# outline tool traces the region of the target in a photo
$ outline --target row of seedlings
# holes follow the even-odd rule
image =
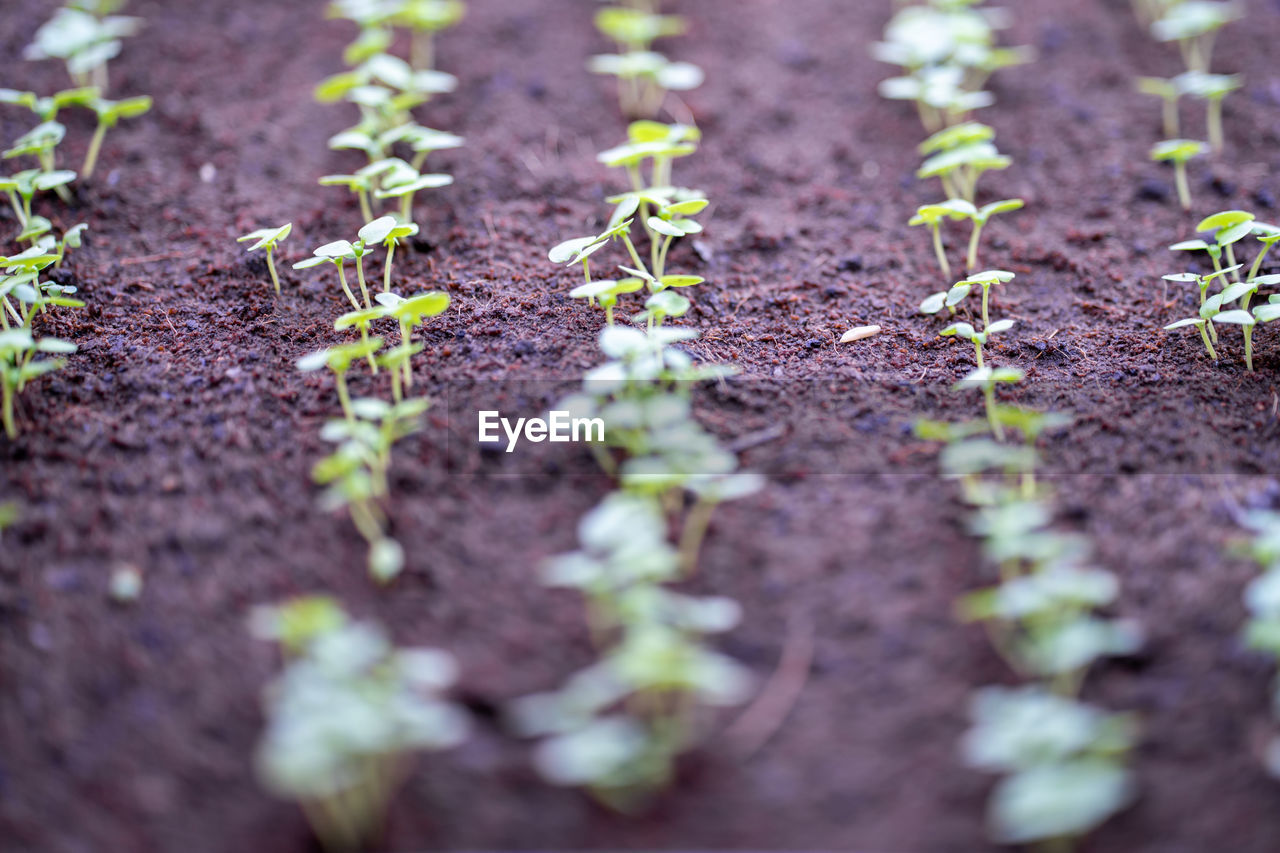
[[[35,380],[64,366],[63,356],[76,352],[75,344],[38,333],[55,321],[59,309],[81,308],[85,304],[74,297],[76,287],[55,282],[51,274],[62,265],[70,249],[80,248],[87,225],[80,223],[57,231],[54,220],[42,213],[39,202],[51,192],[68,207],[74,203],[71,186],[92,176],[107,131],[124,118],[140,116],[151,108],[151,98],[143,96],[114,101],[107,98],[108,64],[121,50],[123,38],[139,30],[141,19],[112,14],[123,4],[114,0],[77,0],[58,10],[36,33],[23,55],[32,60],[58,59],[64,62],[73,87],[46,96],[30,91],[0,88],[0,103],[31,112],[37,123],[0,153],[5,163],[27,167],[0,176],[0,186],[10,206],[17,233],[8,241],[20,248],[0,258],[0,416],[5,434],[12,441],[19,434],[15,400]],[[78,171],[64,167],[67,156],[62,148],[69,129],[60,119],[64,111],[75,108],[92,110],[97,124]]]
[[[320,436],[336,449],[313,467],[313,480],[325,488],[321,506],[330,511],[345,510],[368,545],[368,571],[379,583],[389,583],[404,569],[404,548],[390,535],[386,509],[394,444],[419,430],[431,400],[413,396],[413,359],[426,348],[412,333],[451,304],[446,292],[428,291],[404,298],[396,289],[393,268],[397,247],[420,233],[412,211],[417,192],[451,184],[452,176],[421,172],[430,152],[462,146],[462,138],[417,124],[411,111],[437,94],[454,90],[457,79],[433,68],[436,34],[462,20],[466,6],[457,0],[334,0],[329,14],[355,22],[360,33],[343,54],[350,69],[323,82],[315,93],[321,102],[347,101],[359,107],[360,123],[330,139],[330,149],[363,151],[369,163],[353,174],[322,177],[321,185],[348,187],[356,196],[364,224],[353,237],[322,245],[293,269],[332,266],[350,310],[335,319],[333,330],[359,336],[303,357],[297,365],[304,372],[326,370],[333,375],[341,415],[324,425]],[[393,798],[412,770],[413,753],[452,747],[466,738],[470,723],[464,711],[444,698],[458,671],[452,657],[438,649],[396,648],[376,622],[352,620],[335,600],[315,595],[256,610],[251,625],[256,636],[279,643],[285,667],[264,692],[267,726],[256,754],[259,776],[272,792],[299,803],[316,837],[331,852],[367,849],[382,837]],[[275,289],[280,290],[273,253],[292,232],[288,224],[243,236],[251,251],[265,250]],[[352,395],[349,380],[354,370],[388,378],[389,397]],[[401,35],[409,40],[409,62],[391,53]],[[365,265],[381,254],[381,272]]]
[[[1009,199],[978,206],[977,185],[984,172],[1007,169],[1012,161],[995,147],[992,128],[966,118],[969,112],[995,103],[983,88],[993,71],[1029,60],[1029,50],[997,47],[996,34],[1008,23],[1005,14],[970,2],[935,1],[905,8],[892,19],[876,57],[903,67],[907,74],[881,84],[885,97],[915,101],[929,137],[919,148],[926,159],[917,177],[939,179],[948,199],[919,208],[910,225],[929,227],[941,270],[952,278],[940,230],[946,221],[970,221],[971,233],[965,264],[968,277],[925,299],[920,312],[954,320],[939,334],[966,339],[974,348],[974,367],[953,390],[982,393],[985,419],[957,425],[923,421],[917,428],[922,437],[948,442],[941,459],[944,474],[960,479],[965,502],[971,507],[970,529],[982,540],[984,554],[998,568],[1000,584],[966,596],[959,604],[962,617],[984,625],[996,650],[1023,682],[1019,687],[983,687],[974,693],[971,705],[972,724],[961,747],[969,766],[1003,775],[989,802],[988,825],[994,842],[1009,844],[1042,844],[1064,850],[1130,802],[1135,788],[1124,761],[1136,733],[1133,719],[1084,704],[1078,696],[1088,668],[1101,657],[1134,652],[1141,638],[1133,624],[1102,619],[1095,611],[1111,604],[1119,593],[1115,576],[1090,566],[1088,541],[1053,529],[1053,494],[1036,477],[1038,438],[1066,419],[998,402],[997,386],[1022,381],[1022,370],[992,365],[987,348],[993,338],[1014,328],[1013,319],[992,319],[992,291],[1015,278],[1003,269],[978,272],[981,234],[991,217],[1023,207],[1022,199]],[[969,311],[970,296],[980,296],[981,310]]]
[[[389,497],[388,480],[394,443],[417,431],[430,400],[408,397],[414,381],[411,360],[425,348],[411,341],[413,330],[449,308],[449,295],[435,290],[405,297],[393,289],[393,266],[398,246],[418,235],[421,227],[413,221],[413,201],[419,192],[452,184],[452,175],[421,172],[430,153],[463,145],[462,138],[418,124],[411,111],[435,95],[456,89],[457,79],[422,63],[434,62],[436,34],[462,20],[466,7],[456,0],[335,0],[329,14],[354,22],[359,32],[343,54],[351,69],[328,78],[315,91],[320,102],[346,101],[359,108],[360,122],[329,140],[331,150],[361,150],[369,162],[352,174],[323,176],[321,186],[346,186],[356,197],[364,224],[352,238],[335,240],[315,249],[311,257],[293,264],[295,270],[332,266],[350,310],[335,319],[335,332],[356,331],[360,340],[336,345],[304,357],[298,367],[306,373],[326,369],[333,374],[342,416],[325,425],[321,436],[336,449],[313,468],[313,480],[326,488],[322,504],[329,510],[345,509],[368,546],[368,570],[380,582],[390,582],[404,569],[404,548],[389,534],[384,506]],[[273,253],[293,231],[291,223],[257,230],[238,238],[252,251],[265,251],[275,291],[281,291]],[[348,375],[365,364],[372,376],[384,372],[390,379],[389,398],[350,396]],[[401,35],[408,40],[413,63],[390,53]],[[365,264],[382,252],[381,273],[371,278]],[[378,334],[378,326],[386,326],[396,337]],[[355,289],[347,273],[353,267]]]
[[[981,540],[984,556],[998,572],[999,583],[965,596],[957,606],[964,621],[983,625],[993,647],[1020,681],[1018,686],[984,686],[971,695],[971,724],[961,743],[962,758],[971,767],[1002,776],[989,797],[987,823],[991,840],[1003,844],[1036,844],[1052,850],[1072,850],[1082,838],[1132,802],[1137,790],[1126,759],[1137,738],[1136,721],[1128,714],[1113,713],[1082,701],[1080,694],[1090,668],[1103,657],[1131,655],[1143,641],[1135,623],[1105,618],[1099,612],[1116,602],[1120,586],[1114,574],[1092,566],[1089,540],[1055,529],[1053,492],[1037,476],[1037,442],[1044,433],[1068,425],[1070,418],[1000,404],[990,420],[953,424],[923,421],[916,428],[920,437],[947,442],[940,459],[944,474],[959,481],[964,501],[970,506],[969,530]],[[1022,442],[999,441],[998,434],[1018,433]]]
[[[1022,199],[1007,199],[978,205],[978,180],[984,172],[1008,169],[1013,160],[997,150],[993,128],[967,118],[975,110],[993,105],[995,98],[984,88],[995,71],[1029,61],[1032,55],[1028,49],[998,46],[998,32],[1009,24],[1003,10],[978,7],[976,3],[933,0],[901,9],[888,23],[884,40],[872,48],[876,59],[901,67],[903,75],[882,81],[878,91],[888,99],[914,101],[928,137],[918,148],[924,161],[916,173],[919,179],[939,178],[946,199],[920,207],[908,224],[928,227],[943,276],[953,278],[941,231],[945,222],[969,222],[971,227],[965,266],[969,274],[978,271],[978,253],[982,231],[994,216],[1022,208]]]
[[[1163,276],[1166,281],[1196,284],[1199,296],[1194,316],[1178,320],[1164,327],[1167,331],[1182,328],[1197,328],[1209,358],[1218,361],[1218,325],[1238,326],[1242,329],[1244,362],[1251,373],[1254,369],[1253,338],[1257,326],[1280,319],[1280,294],[1271,294],[1265,303],[1250,305],[1262,288],[1280,286],[1280,274],[1263,274],[1264,262],[1270,250],[1280,239],[1280,227],[1258,221],[1253,213],[1241,210],[1229,210],[1214,214],[1201,221],[1196,228],[1208,239],[1194,238],[1170,246],[1171,251],[1206,253],[1212,263],[1213,271],[1175,273]],[[1246,239],[1255,252],[1246,272],[1242,272],[1249,258],[1238,258],[1238,250],[1244,248]]]
[[[539,739],[534,764],[552,784],[583,788],[599,801],[620,811],[634,811],[671,782],[678,757],[699,742],[712,708],[740,703],[749,692],[749,677],[737,663],[710,648],[708,636],[731,629],[740,620],[740,605],[722,596],[699,597],[680,592],[677,585],[693,576],[714,509],[721,502],[747,495],[762,487],[761,477],[738,470],[737,460],[692,416],[692,385],[734,374],[730,366],[697,364],[680,345],[698,338],[697,332],[668,323],[691,310],[683,290],[703,282],[702,277],[672,272],[667,260],[674,241],[702,230],[694,218],[709,206],[704,193],[672,186],[673,163],[696,152],[700,134],[689,124],[663,124],[650,117],[631,123],[627,142],[600,155],[599,161],[625,171],[631,189],[607,200],[614,207],[602,233],[568,240],[550,251],[551,262],[581,270],[585,282],[571,294],[603,309],[605,325],[598,342],[606,361],[586,374],[581,391],[559,404],[576,418],[599,419],[608,426],[603,442],[590,445],[604,469],[618,484],[578,525],[579,549],[546,562],[541,573],[549,587],[578,590],[586,601],[590,637],[599,659],[554,691],[523,697],[510,711],[518,732]],[[651,2],[601,10],[601,30],[634,48],[621,31],[651,35],[683,31],[681,19],[661,15]],[[665,98],[666,77],[621,75],[625,110],[642,106],[653,116]],[[626,248],[621,278],[593,278],[592,265],[611,244]],[[640,100],[628,100],[624,93],[637,91]]]
[[[1154,145],[1150,155],[1153,161],[1172,163],[1175,169],[1175,180],[1180,203],[1185,210],[1190,210],[1192,203],[1186,168],[1188,162],[1210,150],[1215,154],[1221,154],[1225,144],[1222,117],[1222,105],[1225,98],[1243,85],[1241,76],[1211,73],[1213,48],[1221,30],[1229,23],[1242,17],[1244,10],[1233,0],[1134,0],[1135,11],[1140,21],[1157,41],[1177,44],[1186,70],[1171,78],[1143,77],[1138,80],[1138,90],[1162,101],[1162,128],[1165,139]],[[1207,142],[1183,137],[1179,102],[1185,96],[1205,101]]]

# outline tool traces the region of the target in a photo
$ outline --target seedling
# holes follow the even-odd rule
[[[7,178],[0,177],[0,189],[6,192],[18,220],[24,229],[23,233],[28,234],[26,227],[33,217],[32,208],[33,199],[38,192],[61,189],[76,179],[76,172],[65,170],[46,172],[37,169],[25,170]]]
[[[97,99],[92,103],[92,107],[97,116],[98,122],[82,168],[82,174],[87,179],[91,177],[96,166],[101,146],[107,130],[115,127],[121,118],[133,118],[147,113],[152,108],[152,100],[148,95],[119,101],[112,101],[104,99]]]
[[[1151,150],[1150,157],[1154,162],[1172,162],[1175,170],[1177,192],[1183,209],[1189,211],[1192,203],[1190,190],[1187,178],[1186,165],[1188,161],[1204,153],[1207,146],[1201,141],[1182,139],[1170,139],[1156,144]]]
[[[974,203],[978,179],[985,171],[1002,170],[1010,167],[1011,159],[999,153],[992,141],[995,135],[994,130],[985,124],[971,121],[949,127],[932,135],[919,146],[920,155],[929,157],[918,172],[918,178],[939,177],[948,196],[952,198],[962,198]]]
[[[989,92],[965,90],[966,71],[960,67],[944,65],[919,68],[909,75],[885,80],[877,87],[881,96],[893,100],[914,101],[923,126],[930,133],[938,132],[950,125],[962,122],[969,113],[993,105],[996,99]]]
[[[353,194],[357,196],[362,217],[367,221],[374,220],[370,198],[370,194],[374,187],[374,180],[370,175],[358,173],[353,175],[329,175],[321,177],[318,182],[322,186],[344,186]]]
[[[921,206],[908,224],[914,226],[927,225],[931,233],[934,250],[944,276],[950,279],[951,269],[941,237],[941,226],[944,220],[958,221],[969,218],[973,212],[973,206],[957,199],[945,202]]]
[[[407,144],[416,153],[410,164],[414,170],[420,172],[428,156],[435,151],[459,148],[465,144],[464,138],[451,133],[424,127],[415,123],[409,123],[386,132],[379,140],[385,147],[401,141]]]
[[[28,384],[41,376],[61,369],[65,363],[63,359],[49,358],[36,359],[37,355],[65,355],[74,353],[78,347],[68,342],[51,338],[36,340],[29,328],[7,328],[0,333],[0,415],[6,435],[11,441],[17,438],[18,430],[15,414],[15,400]]]
[[[423,325],[425,320],[443,313],[450,306],[450,298],[447,293],[436,291],[419,294],[413,297],[406,299],[392,293],[385,293],[377,295],[377,302],[383,307],[383,316],[396,320],[399,324],[402,348],[412,346],[411,336],[413,328]],[[403,362],[403,380],[406,387],[412,387],[413,378],[410,364],[406,358]]]
[[[1222,103],[1226,96],[1242,87],[1242,78],[1238,75],[1212,74],[1190,71],[1178,76],[1178,84],[1182,91],[1205,100],[1207,104],[1207,124],[1210,147],[1214,153],[1221,153],[1224,147],[1224,135],[1222,123]]]
[[[624,115],[634,118],[652,118],[661,108],[668,92],[694,90],[703,84],[705,75],[701,68],[689,62],[672,62],[660,53],[643,49],[619,54],[598,55],[591,58],[587,67],[592,73],[617,77],[620,107]]]
[[[955,386],[957,391],[977,386],[982,389],[989,423],[997,439],[1003,439],[1003,428],[996,415],[995,384],[1003,382],[1019,382],[1023,377],[1022,372],[1012,368],[993,369],[985,365],[984,346],[989,342],[991,334],[999,334],[1012,328],[1016,323],[1008,318],[984,326],[984,331],[978,332],[971,324],[964,322],[952,324],[938,334],[945,337],[954,336],[972,342],[975,350],[975,369]]]
[[[254,611],[251,628],[260,639],[282,642],[286,668],[263,692],[267,726],[257,750],[256,763],[260,778],[273,793],[298,801],[314,833],[328,851],[350,851],[375,846],[395,792],[408,776],[408,756],[420,750],[444,750],[464,741],[470,724],[463,710],[445,700],[444,693],[456,679],[457,668],[451,656],[431,648],[394,648],[378,625],[351,621],[331,599],[309,598]]]
[[[355,421],[356,417],[350,396],[346,379],[346,375],[355,361],[366,358],[375,353],[382,347],[383,339],[379,337],[371,337],[354,344],[336,345],[306,356],[298,361],[298,369],[303,372],[312,372],[326,368],[331,371],[334,376],[339,401],[344,415],[348,421]]]
[[[1192,0],[1171,5],[1151,26],[1152,35],[1159,41],[1176,41],[1188,70],[1203,73],[1209,73],[1213,47],[1218,31],[1224,26],[1242,15],[1242,10],[1233,2],[1206,2],[1202,0]]]
[[[419,233],[419,226],[412,222],[401,224],[393,217],[383,217],[366,225],[359,233],[360,239],[371,245],[379,242],[386,247],[387,255],[385,260],[383,280],[385,293],[391,293],[391,276],[394,253],[398,241],[412,237]]]
[[[275,249],[288,237],[292,229],[292,222],[276,228],[267,228],[257,230],[238,238],[236,242],[247,242],[254,241],[252,245],[248,247],[248,251],[252,252],[265,249],[269,271],[273,282],[276,295],[281,294],[281,288],[273,258]]]
[[[405,168],[393,168],[382,174],[381,188],[374,191],[374,196],[379,199],[400,198],[400,221],[407,223],[412,221],[412,204],[415,193],[427,189],[441,188],[453,184],[455,178],[446,174],[419,174],[416,170],[404,163]]]
[[[1184,91],[1179,78],[1167,79],[1151,77],[1140,77],[1137,82],[1138,90],[1144,94],[1160,98],[1162,102],[1162,119],[1164,136],[1169,140],[1179,137],[1180,128],[1178,103]]]
[[[577,299],[586,299],[591,306],[597,304],[605,311],[607,325],[614,326],[614,310],[621,295],[642,291],[645,287],[645,282],[637,276],[618,280],[602,280],[590,281],[570,292],[571,297]]]
[[[293,269],[298,270],[308,269],[327,263],[333,264],[337,269],[342,289],[356,311],[361,310],[362,306],[350,289],[345,273],[345,262],[349,259],[356,259],[356,249],[349,241],[336,241],[317,248],[313,253],[313,257],[294,264]]]
[[[91,85],[104,94],[108,88],[107,63],[119,54],[122,46],[121,39],[136,33],[143,22],[139,18],[111,15],[98,16],[82,9],[72,8],[60,8],[53,17],[36,31],[34,42],[25,49],[24,56],[30,60],[56,58],[64,61],[70,76],[77,86],[86,87]]]

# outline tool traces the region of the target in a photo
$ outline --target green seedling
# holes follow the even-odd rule
[[[982,389],[988,418],[993,433],[999,441],[1003,439],[1003,428],[997,417],[995,395],[995,383],[1010,383],[1022,380],[1022,372],[1011,368],[992,369],[985,364],[984,347],[989,341],[991,335],[1007,331],[1015,325],[1014,320],[1004,319],[984,326],[984,331],[977,331],[971,324],[964,322],[952,324],[938,334],[945,337],[954,336],[972,342],[975,350],[975,369],[955,386],[958,391],[976,386]]]
[[[989,315],[990,289],[995,285],[1008,283],[1016,277],[1014,273],[1001,270],[988,270],[974,275],[954,285],[947,291],[933,294],[920,305],[920,312],[927,314],[936,314],[946,307],[954,315],[955,306],[963,302],[976,286],[981,287],[982,299],[982,319],[984,328],[990,325]]]
[[[371,245],[379,242],[386,247],[387,255],[385,260],[383,277],[384,293],[391,293],[391,278],[393,258],[398,241],[416,236],[419,232],[419,226],[411,222],[402,224],[393,217],[383,217],[366,225],[359,233],[361,240]]]
[[[458,668],[450,655],[431,648],[395,648],[375,623],[350,621],[339,605],[329,599],[306,598],[255,611],[250,626],[258,638],[281,642],[285,657],[284,669],[265,690],[263,700],[266,725],[255,756],[258,775],[270,792],[297,801],[323,849],[337,853],[375,847],[395,794],[409,776],[411,755],[422,750],[439,751],[463,742],[470,726],[466,714],[443,696],[456,679]]]
[[[669,92],[689,91],[700,87],[706,78],[703,70],[690,62],[672,62],[660,53],[647,50],[637,50],[619,54],[598,55],[591,58],[587,67],[593,74],[617,77],[620,107],[624,115],[633,118],[651,118],[659,112]]]
[[[238,238],[236,242],[254,242],[247,250],[251,252],[265,249],[269,271],[273,282],[276,295],[282,292],[273,257],[275,249],[288,237],[292,229],[292,222],[276,228],[268,228],[256,230]]]
[[[349,241],[337,241],[317,248],[313,253],[313,257],[294,264],[293,269],[298,270],[309,269],[327,263],[333,264],[337,269],[342,289],[356,311],[362,310],[362,306],[350,289],[345,273],[345,262],[350,259],[354,261],[357,257],[355,248]]]
[[[57,191],[75,180],[77,173],[67,170],[46,172],[36,169],[22,171],[8,178],[0,177],[0,190],[5,191],[17,218],[24,229],[32,218],[32,202],[38,192],[53,190]]]
[[[54,358],[36,359],[38,355],[66,355],[74,353],[78,348],[72,343],[52,338],[36,340],[29,328],[7,328],[0,332],[0,418],[6,435],[12,441],[18,437],[18,429],[15,414],[15,401],[29,383],[42,376],[60,369],[65,365],[65,360]]]
[[[916,173],[921,180],[936,177],[940,179],[947,194],[953,198],[961,198],[971,203],[975,202],[977,183],[983,173],[1007,169],[1013,161],[1008,156],[1000,154],[991,142],[974,142],[940,152],[929,157]]]
[[[1140,77],[1137,82],[1138,89],[1141,93],[1160,98],[1162,102],[1162,120],[1164,136],[1168,139],[1178,138],[1180,130],[1178,103],[1184,91],[1178,78],[1168,79],[1149,77]]]
[[[1172,139],[1159,142],[1151,149],[1150,156],[1154,162],[1172,162],[1174,166],[1177,192],[1183,209],[1189,211],[1192,204],[1191,195],[1187,177],[1186,165],[1188,161],[1203,154],[1207,147],[1203,142],[1185,139]]]
[[[82,246],[84,233],[88,228],[87,224],[80,223],[67,230],[56,244],[57,259],[54,264],[55,269],[60,268],[62,263],[66,256],[68,249],[78,249]]]
[[[645,289],[645,282],[636,276],[617,280],[603,280],[589,281],[570,292],[571,297],[577,299],[586,299],[590,305],[598,305],[605,311],[607,325],[614,326],[614,311],[620,296]]]
[[[1071,840],[1085,835],[1134,802],[1136,789],[1133,777],[1123,763],[1136,738],[1136,723],[1130,715],[1109,714],[1070,698],[1055,695],[1037,684],[1018,688],[990,687],[977,691],[970,708],[973,722],[963,741],[963,758],[970,767],[1005,774],[989,799],[988,824],[992,838],[1000,844],[1044,845],[1046,849],[1072,850]]]
[[[882,97],[893,100],[914,101],[923,126],[930,133],[938,132],[950,125],[961,123],[969,113],[993,105],[996,99],[989,92],[966,89],[966,70],[960,67],[944,65],[918,68],[908,75],[889,79],[879,84],[878,90]]]
[[[358,329],[362,343],[367,351],[366,358],[372,374],[376,375],[378,371],[378,363],[374,356],[375,349],[368,349],[370,338],[369,332],[373,322],[384,317],[384,312],[380,307],[351,312],[341,315],[335,322],[334,327],[335,331],[343,331],[354,327]]]
[[[454,178],[446,174],[420,174],[410,166],[407,171],[399,169],[388,171],[383,175],[381,188],[374,191],[375,198],[381,199],[398,198],[400,202],[400,221],[407,223],[412,221],[412,205],[415,194],[421,190],[440,188],[454,184]]]
[[[416,153],[410,164],[413,169],[420,172],[428,156],[436,151],[460,148],[465,144],[464,138],[454,134],[432,129],[412,122],[385,132],[380,140],[384,148],[399,142],[406,143]]]
[[[23,156],[31,156],[37,158],[41,168],[36,172],[42,178],[46,175],[61,175],[56,166],[56,149],[65,137],[66,127],[57,121],[45,121],[16,140],[13,147],[3,152],[5,160]],[[61,199],[68,204],[72,201],[66,187],[66,182],[54,181],[47,187],[41,187],[55,190]],[[30,215],[29,208],[25,214]],[[71,173],[74,180],[75,173]]]
[[[95,169],[102,143],[108,130],[115,127],[122,118],[133,118],[147,113],[152,108],[152,99],[148,95],[119,101],[100,99],[94,101],[92,107],[97,116],[98,123],[91,141],[82,169],[83,176],[87,179],[91,177]]]
[[[622,50],[639,51],[649,50],[657,39],[683,35],[688,27],[685,20],[678,16],[656,14],[649,10],[630,7],[612,6],[599,10],[594,18],[596,27],[602,34],[616,42]]]
[[[312,372],[327,368],[334,376],[337,393],[343,413],[348,421],[353,421],[357,418],[352,404],[346,379],[346,375],[355,361],[366,358],[381,349],[384,340],[379,337],[370,337],[359,343],[336,345],[308,355],[298,361],[298,369],[303,372]]]
[[[1190,70],[1177,78],[1179,87],[1182,91],[1207,101],[1207,124],[1210,147],[1214,153],[1222,153],[1224,146],[1224,134],[1222,120],[1222,103],[1226,96],[1242,87],[1242,78],[1238,75],[1209,74]]]
[[[412,346],[411,334],[414,328],[423,325],[426,319],[440,315],[448,309],[451,300],[447,293],[436,291],[419,294],[410,298],[403,298],[393,293],[378,294],[377,301],[383,308],[383,316],[393,319],[399,324],[402,347]],[[407,358],[403,363],[403,380],[406,387],[412,387],[413,375]]]
[[[64,60],[71,79],[80,87],[95,86],[101,94],[108,90],[107,62],[119,55],[122,46],[121,39],[135,34],[141,26],[141,18],[110,15],[101,16],[76,8],[60,8],[54,16],[37,30],[34,41],[24,50],[24,57],[30,60],[39,60],[53,58]]]
[[[370,175],[357,173],[353,175],[329,175],[321,177],[318,182],[322,186],[344,186],[353,194],[357,196],[362,217],[367,221],[374,219],[370,198],[370,194],[374,188],[374,180]]]
[[[1188,70],[1203,73],[1209,73],[1213,48],[1216,37],[1221,28],[1242,16],[1243,12],[1234,2],[1208,2],[1204,0],[1190,0],[1169,6],[1160,18],[1151,24],[1151,33],[1157,41],[1176,41]]]
[[[969,215],[973,224],[973,228],[969,244],[966,264],[966,268],[970,273],[978,267],[978,252],[982,231],[993,216],[1003,213],[1015,211],[1023,208],[1025,203],[1022,199],[1008,199],[990,203],[978,208]]]
[[[928,226],[931,233],[934,250],[944,276],[950,279],[951,269],[941,237],[941,225],[946,220],[957,221],[969,218],[975,212],[970,204],[957,199],[941,203],[925,205],[918,208],[916,215],[908,222],[910,226]]]

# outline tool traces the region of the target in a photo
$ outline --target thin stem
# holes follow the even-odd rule
[[[1253,334],[1255,327],[1253,324],[1246,324],[1243,330],[1245,345],[1245,357],[1248,372],[1253,372]]]
[[[1254,262],[1251,268],[1246,281],[1252,281],[1259,273],[1264,259],[1274,243],[1268,242],[1263,244],[1263,248],[1259,253]]]
[[[372,352],[368,352],[366,356],[372,374],[377,376],[378,370],[377,363]],[[369,342],[368,331],[368,324],[361,324],[359,328],[362,344],[367,346]]]
[[[1210,340],[1210,337],[1205,327],[1210,323],[1206,321],[1198,326],[1199,328],[1202,340],[1211,358],[1216,361],[1219,359]]]
[[[1220,154],[1224,148],[1224,134],[1222,124],[1222,98],[1211,98],[1208,102],[1207,112],[1208,134],[1212,151],[1216,154]]]
[[[90,178],[94,172],[100,151],[101,146],[107,129],[106,125],[100,120],[93,135],[82,169],[83,174],[86,179]]]
[[[984,332],[990,326],[989,316],[989,297],[991,285],[984,283],[982,286],[982,315]]]
[[[698,557],[716,506],[715,502],[701,498],[689,512],[679,543],[680,563],[684,577],[689,578],[695,574],[698,563]]]
[[[951,279],[951,270],[942,241],[940,224],[934,223],[931,227],[934,249],[945,279]]]
[[[1177,97],[1172,98],[1164,98],[1163,120],[1165,136],[1168,139],[1178,138],[1180,125],[1178,107]]]
[[[970,241],[967,259],[967,270],[971,273],[975,271],[977,266],[977,256],[981,234],[984,226],[975,221],[972,235]]]
[[[337,266],[343,291],[353,306],[357,311],[361,310],[361,306],[350,289],[345,275],[344,266],[340,261],[334,264]]]
[[[387,254],[384,266],[384,293],[391,293],[391,275],[393,258],[395,253],[396,241],[392,240],[388,244]]]
[[[368,194],[368,191],[362,188],[357,191],[361,212],[366,222],[371,221],[374,219]]]
[[[276,268],[273,259],[273,247],[267,247],[267,262],[270,274],[274,284],[275,293],[280,296],[281,290],[281,286],[278,277]]]
[[[363,266],[363,253],[357,255],[356,261],[357,263],[358,283],[363,297],[366,309],[371,309],[372,305],[365,277]]]
[[[1185,163],[1181,162],[1175,162],[1175,177],[1177,190],[1182,208],[1186,211],[1190,211],[1192,206],[1192,202],[1189,188]]]
[[[335,373],[335,382],[341,407],[347,420],[352,422],[356,421],[352,407],[344,372],[339,371]]]
[[[14,387],[7,381],[2,382],[3,400],[3,423],[6,435],[11,441],[16,439],[18,435],[14,413]]]

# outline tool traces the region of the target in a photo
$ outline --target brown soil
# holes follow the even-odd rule
[[[92,237],[69,267],[91,308],[55,324],[81,352],[21,403],[24,436],[0,447],[0,493],[24,508],[0,556],[0,847],[21,851],[307,851],[312,843],[297,810],[260,792],[251,769],[261,688],[276,666],[273,650],[245,632],[248,608],[302,592],[331,591],[357,614],[381,619],[399,642],[440,644],[459,656],[477,733],[458,750],[424,759],[395,807],[386,849],[778,849],[959,852],[986,849],[981,814],[991,779],[963,768],[955,753],[970,689],[1009,678],[980,632],[956,623],[952,601],[988,578],[950,486],[936,479],[934,450],[909,436],[915,416],[970,417],[977,405],[945,389],[968,369],[970,354],[913,309],[939,283],[925,235],[902,224],[937,188],[913,180],[920,129],[909,111],[874,94],[887,70],[866,57],[891,5],[747,0],[683,3],[694,28],[670,50],[707,67],[709,83],[688,99],[707,141],[679,174],[716,200],[701,255],[682,245],[673,262],[710,279],[697,293],[698,356],[741,364],[747,376],[699,396],[703,417],[771,486],[718,513],[696,586],[742,600],[747,617],[723,647],[766,680],[793,624],[816,632],[814,670],[784,727],[747,761],[720,737],[685,764],[679,784],[644,817],[622,818],[539,782],[498,716],[508,699],[553,686],[590,659],[577,600],[538,585],[536,562],[573,544],[576,520],[609,488],[580,455],[548,453],[536,473],[446,439],[483,400],[535,400],[534,380],[571,379],[593,363],[599,317],[565,297],[573,279],[544,262],[549,245],[595,227],[616,179],[593,160],[624,131],[608,86],[582,68],[599,43],[586,10],[550,0],[476,0],[466,24],[443,39],[440,59],[462,87],[424,112],[425,123],[466,134],[470,144],[437,160],[459,180],[425,204],[425,237],[399,268],[403,289],[447,288],[455,306],[430,327],[418,381],[444,402],[398,456],[392,521],[411,564],[394,588],[380,591],[364,575],[362,542],[344,519],[319,513],[308,474],[335,403],[329,382],[294,371],[295,358],[331,342],[342,296],[326,276],[288,272],[282,300],[233,238],[251,228],[293,220],[289,257],[354,230],[358,215],[340,191],[315,187],[315,178],[359,164],[324,147],[352,114],[311,102],[311,85],[338,68],[348,31],[305,1],[134,2],[148,26],[113,67],[117,94],[153,93],[157,109],[108,136],[100,174],[60,222],[89,221]],[[998,313],[1020,320],[993,357],[1030,373],[1020,399],[1079,415],[1078,425],[1045,445],[1066,524],[1088,533],[1125,587],[1118,613],[1141,620],[1151,635],[1142,658],[1097,669],[1087,698],[1143,716],[1139,802],[1084,845],[1090,851],[1272,851],[1280,842],[1280,791],[1258,762],[1269,729],[1269,661],[1239,649],[1240,591],[1252,568],[1226,554],[1239,504],[1280,501],[1276,407],[1280,333],[1260,331],[1256,374],[1245,374],[1229,332],[1221,365],[1208,364],[1194,335],[1151,331],[1187,312],[1193,294],[1158,282],[1183,262],[1163,250],[1195,223],[1171,204],[1171,174],[1145,159],[1158,130],[1158,106],[1132,91],[1136,74],[1177,72],[1175,53],[1143,37],[1122,0],[1021,0],[1013,39],[1039,47],[1040,61],[996,80],[997,106],[984,115],[1017,165],[984,181],[991,198],[1023,196],[1029,209],[992,226],[985,259],[1020,276],[998,296]],[[1280,86],[1272,51],[1280,26],[1276,4],[1257,1],[1219,50],[1219,70],[1246,73],[1247,89],[1226,104],[1229,150],[1218,164],[1192,168],[1198,214],[1239,206],[1276,218]],[[0,12],[0,56],[16,56],[52,3],[12,0]],[[106,578],[119,563],[142,569],[147,587],[134,607],[109,605]],[[65,81],[55,64],[11,63],[4,83],[50,91]],[[848,326],[876,322],[886,333],[853,346],[834,343]],[[11,139],[27,119],[4,111],[0,131]],[[83,146],[91,126],[75,116],[70,147]]]

